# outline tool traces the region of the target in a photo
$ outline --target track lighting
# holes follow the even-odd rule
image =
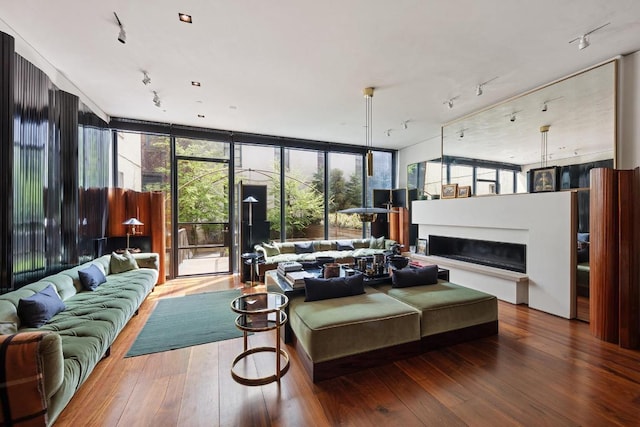
[[[610,24],[610,22],[609,22],[589,31],[588,31],[580,36],[573,39],[573,40],[569,41],[570,44],[576,42],[577,40],[578,44],[578,49],[581,50],[587,48],[590,44],[588,36],[593,33],[601,29]]]
[[[446,104],[449,109],[452,109],[454,105],[454,100],[455,100],[460,96],[456,96],[449,99],[443,103],[445,106]]]
[[[120,29],[118,37],[118,41],[119,41],[123,44],[127,43],[126,42],[126,33],[123,26],[123,25],[115,11],[114,14],[118,25]]]
[[[408,129],[408,124],[409,120],[406,120],[401,122],[402,129]]]
[[[150,84],[151,80],[146,71],[143,71],[143,77],[142,82],[145,86]]]
[[[516,120],[516,114],[514,113],[512,114],[511,115],[509,120],[512,122],[515,122]]]
[[[547,103],[544,103],[541,109],[542,112],[546,112],[548,109]]]
[[[391,133],[392,129],[388,129],[385,131],[385,135],[388,137],[392,136],[391,135]]]
[[[459,137],[462,138],[464,138],[464,130],[461,130],[459,133]]]
[[[477,85],[476,88],[476,96],[480,96],[483,94],[483,90],[484,86],[498,78],[498,76],[495,77]]]
[[[161,101],[156,91],[153,91],[154,96],[153,99],[153,103],[154,103],[156,107],[160,108],[161,106]]]

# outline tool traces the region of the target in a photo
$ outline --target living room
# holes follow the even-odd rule
[[[94,257],[94,228],[108,207],[106,192],[95,199],[67,198],[69,188],[123,186],[138,192],[144,161],[161,152],[162,164],[170,172],[162,175],[158,168],[144,173],[150,183],[178,187],[190,180],[185,171],[197,164],[213,176],[233,176],[233,181],[213,181],[211,193],[224,194],[203,209],[194,196],[183,217],[170,219],[166,283],[158,286],[113,346],[112,356],[120,359],[120,365],[106,358],[58,421],[60,425],[90,418],[95,424],[109,425],[158,422],[167,410],[169,424],[368,424],[373,422],[430,424],[426,412],[445,405],[444,420],[459,408],[458,422],[476,425],[490,422],[479,417],[487,409],[505,423],[527,424],[534,411],[522,409],[527,398],[542,401],[550,425],[586,420],[579,412],[590,403],[601,408],[612,401],[553,395],[564,404],[575,402],[566,415],[562,407],[500,378],[494,385],[489,377],[502,369],[515,375],[517,364],[525,366],[523,380],[537,387],[535,372],[543,366],[535,360],[548,345],[556,357],[566,351],[588,351],[588,361],[564,360],[544,378],[553,383],[551,388],[567,388],[567,373],[574,363],[606,367],[607,357],[616,360],[637,385],[637,374],[629,367],[638,361],[637,351],[618,350],[589,336],[589,325],[548,314],[546,310],[500,302],[500,335],[487,341],[473,342],[429,354],[414,362],[425,369],[412,372],[410,387],[436,387],[428,374],[441,375],[434,397],[420,392],[419,402],[388,385],[409,380],[397,371],[410,370],[409,362],[378,368],[374,375],[354,374],[323,385],[311,384],[294,355],[280,389],[240,387],[227,376],[232,356],[241,350],[240,339],[145,358],[122,359],[158,300],[176,294],[241,287],[240,235],[248,207],[235,184],[269,185],[268,237],[276,240],[370,237],[368,225],[331,222],[338,209],[325,203],[339,193],[330,187],[322,194],[321,228],[306,225],[302,236],[289,226],[310,213],[301,207],[318,202],[303,190],[296,193],[300,203],[278,203],[271,192],[278,190],[280,171],[263,160],[276,158],[311,181],[318,171],[328,171],[327,165],[343,165],[345,183],[355,175],[361,206],[371,206],[372,190],[411,187],[407,169],[412,165],[443,158],[443,129],[482,111],[615,60],[612,156],[616,170],[640,167],[640,125],[635,120],[640,105],[640,48],[635,37],[640,12],[632,1],[608,6],[594,0],[577,12],[572,2],[507,6],[497,1],[481,7],[470,1],[455,5],[419,5],[408,1],[393,7],[363,3],[320,7],[262,4],[214,6],[195,3],[181,5],[181,11],[168,2],[149,5],[113,1],[99,6],[64,4],[55,7],[36,1],[0,6],[0,30],[14,39],[14,51],[49,79],[39,81],[45,92],[54,85],[50,99],[35,100],[33,109],[25,104],[19,121],[14,114],[3,118],[3,150],[15,140],[13,130],[35,118],[45,117],[64,131],[59,151],[63,153],[56,166],[41,157],[36,163],[13,164],[15,152],[28,153],[29,146],[2,152],[2,171],[12,171],[5,183],[14,197],[1,201],[3,290],[41,278],[43,272],[61,260],[72,265]],[[46,236],[47,251],[54,245],[58,250],[44,256],[13,231],[12,223]],[[374,86],[373,142],[370,148],[362,131],[366,120],[362,89]],[[597,410],[596,420],[626,424],[638,405],[625,398],[626,403],[614,402],[619,417]],[[64,114],[52,119],[46,106],[80,102],[69,128]],[[44,187],[56,190],[41,198],[32,217],[29,210],[12,210],[12,206],[28,206],[27,187],[31,193]],[[420,201],[426,206],[436,202],[438,207],[491,202],[476,191],[468,200]],[[497,383],[521,397],[507,400],[506,391],[479,403],[472,395],[495,389]],[[224,206],[222,215],[204,220],[186,214]],[[109,376],[119,378],[103,390],[111,395],[104,407],[94,402]],[[194,276],[187,266],[206,253],[204,269]],[[166,192],[167,218],[184,205],[170,205],[178,193]],[[456,369],[484,363],[493,369],[466,370],[464,379],[455,376]],[[195,231],[186,238],[192,224],[209,227],[211,242]],[[373,177],[366,176],[366,151],[375,151]],[[80,134],[77,154],[63,142],[71,133]],[[60,24],[69,14],[82,18],[61,30]],[[537,355],[511,364],[516,355],[530,351]],[[220,145],[204,156],[204,139]],[[623,381],[616,377],[597,377],[600,385]],[[476,217],[465,224],[467,234],[477,231]],[[566,342],[579,339],[581,350],[567,350]],[[2,86],[3,104],[16,87]],[[134,384],[140,396],[118,392]],[[131,217],[145,215],[145,208],[127,210]],[[532,131],[537,148],[540,140],[539,122]],[[458,393],[443,385],[456,377]],[[442,174],[429,193],[440,194]],[[339,402],[330,398],[331,388],[340,388]],[[191,13],[192,23],[181,21],[178,14]],[[470,140],[472,129],[455,127]],[[431,233],[422,222],[418,238]],[[375,387],[388,391],[374,397],[369,394]],[[549,97],[550,110],[563,102]],[[516,125],[525,120],[525,112],[517,112]],[[473,389],[475,373],[485,379]],[[549,143],[556,144],[552,122]],[[195,378],[209,368],[217,373]],[[80,170],[71,182],[67,171]],[[207,403],[219,409],[200,411]],[[200,48],[191,52],[184,46],[191,44]],[[91,163],[91,159],[111,159],[105,162]],[[149,407],[136,414],[135,406]],[[117,40],[124,29],[125,42]],[[532,346],[516,346],[519,340]]]

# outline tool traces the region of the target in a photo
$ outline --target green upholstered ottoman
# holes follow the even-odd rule
[[[303,297],[297,297],[290,300],[289,321],[295,336],[297,349],[302,351],[301,358],[314,381],[340,375],[347,371],[366,368],[377,359],[392,360],[402,355],[404,350],[411,350],[414,354],[420,339],[420,311],[383,293],[368,288],[367,293],[360,295],[309,302],[305,302]],[[371,352],[383,349],[394,349],[392,356],[381,353],[372,356]]]
[[[421,320],[421,336],[424,337],[492,322],[497,322],[498,318],[497,300],[495,296],[479,291],[441,280],[436,284],[402,288],[388,288],[388,295],[417,309],[422,313]]]

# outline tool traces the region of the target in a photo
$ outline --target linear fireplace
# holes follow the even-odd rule
[[[490,241],[442,236],[433,235],[429,235],[429,254],[482,265],[523,273],[526,273],[526,245],[522,244]]]

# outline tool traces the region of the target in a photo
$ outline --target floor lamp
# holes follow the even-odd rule
[[[249,248],[251,252],[255,252],[251,246],[253,241],[252,236],[252,208],[253,204],[258,202],[258,200],[252,196],[247,196],[242,202],[248,204],[248,217],[249,239]],[[251,284],[253,287],[255,274],[254,270],[254,266],[256,262],[257,256],[254,254],[251,259]]]

